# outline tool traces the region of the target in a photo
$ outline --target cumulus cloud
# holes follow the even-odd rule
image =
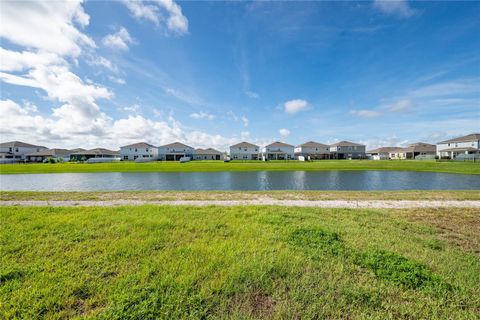
[[[279,134],[283,137],[286,137],[290,135],[290,131],[288,129],[284,128],[283,128],[279,130]]]
[[[373,4],[374,8],[386,14],[406,18],[412,16],[415,12],[411,8],[406,0],[375,0]]]
[[[216,117],[214,115],[206,113],[207,112],[197,112],[199,113],[194,113],[190,114],[190,117],[194,119],[203,119],[212,120]]]
[[[104,37],[102,41],[103,45],[107,47],[112,49],[127,50],[129,49],[129,45],[135,43],[134,39],[129,34],[127,29],[123,27],[121,27],[116,33],[110,34]]]
[[[306,109],[308,107],[308,103],[306,100],[300,99],[293,99],[295,100],[286,101],[284,104],[284,110],[285,112],[290,114],[294,114],[301,111]]]
[[[188,32],[188,19],[183,14],[180,6],[172,0],[156,0],[143,2],[135,0],[124,0],[123,2],[130,12],[132,16],[139,20],[145,20],[151,22],[157,27],[163,26],[170,32],[181,35]]]
[[[350,110],[349,114],[350,113],[352,115],[361,117],[366,118],[371,118],[380,116],[381,114],[380,112],[372,110],[360,109],[362,110]]]

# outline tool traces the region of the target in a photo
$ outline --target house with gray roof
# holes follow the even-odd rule
[[[277,141],[270,144],[266,146],[262,149],[262,160],[266,161],[271,160],[295,160],[294,151],[294,146],[292,145]]]
[[[330,147],[327,145],[312,141],[310,141],[299,145],[295,147],[294,152],[296,158],[298,159],[299,155],[305,157],[305,159],[314,160],[325,159],[329,159],[330,155]]]
[[[158,147],[145,142],[140,142],[120,147],[120,152],[121,160],[128,161],[133,161],[138,159],[149,160],[158,160]]]
[[[223,160],[223,153],[215,149],[211,148],[203,149],[199,148],[197,149],[196,149],[194,154],[193,157],[194,160]]]
[[[330,151],[332,159],[362,159],[366,158],[366,146],[364,145],[348,141],[341,141],[330,145]]]
[[[72,153],[83,151],[83,149],[80,150],[76,149],[72,150],[64,149],[53,148],[51,149],[46,149],[36,152],[30,153],[25,155],[27,161],[32,162],[42,162],[49,159],[52,159],[56,161],[62,161],[66,162],[70,160],[70,157]]]
[[[366,153],[368,158],[375,160],[386,160],[390,159],[390,153],[395,150],[399,149],[399,147],[381,147],[379,148],[367,151]]]
[[[259,158],[260,150],[259,146],[248,142],[241,142],[236,144],[229,147],[230,154],[230,158],[233,160],[258,160]]]
[[[159,160],[166,161],[179,161],[183,157],[189,157],[191,160],[195,151],[193,147],[187,145],[179,142],[175,142],[158,147],[158,156]]]
[[[434,145],[422,142],[418,142],[413,144],[412,144],[407,147],[403,148],[398,148],[394,150],[390,151],[390,159],[400,159],[398,160],[407,159],[419,159],[434,158],[436,151],[436,146]]]
[[[70,155],[70,161],[87,161],[92,159],[96,159],[98,160],[89,162],[102,162],[102,160],[110,161],[118,161],[120,158],[120,152],[107,149],[103,148],[93,148],[95,149],[86,150],[75,152]]]
[[[480,133],[475,133],[455,138],[439,142],[436,145],[436,153],[440,158],[457,159],[476,159],[480,158]]]
[[[0,161],[13,161],[26,160],[25,155],[30,153],[37,152],[47,149],[46,147],[26,143],[19,141],[13,141],[9,142],[0,143]]]

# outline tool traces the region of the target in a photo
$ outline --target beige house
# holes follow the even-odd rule
[[[437,154],[440,158],[457,159],[478,159],[480,156],[480,133],[476,133],[464,136],[455,138],[437,143]]]
[[[72,150],[64,149],[47,149],[40,151],[31,153],[24,155],[26,156],[26,160],[32,162],[42,162],[45,160],[50,159],[50,158],[55,160],[56,161],[69,161],[72,153],[83,151],[83,149],[76,149]]]
[[[118,151],[113,151],[108,149],[102,148],[93,148],[95,149],[86,150],[75,152],[70,155],[70,159],[73,161],[85,161],[93,158],[94,159],[107,159],[111,160],[116,159],[120,160],[120,152]]]
[[[366,158],[366,152],[365,154],[366,149],[365,145],[360,144],[348,141],[341,141],[330,145],[330,151],[332,159],[362,159]]]
[[[374,149],[366,152],[367,156],[368,157],[369,157],[373,160],[386,160],[390,159],[390,154],[391,152],[396,150],[400,148],[397,147],[379,147],[381,148]]]
[[[194,160],[223,160],[223,156],[221,152],[212,148],[203,149],[199,148],[200,149],[196,149],[194,154],[193,157]]]
[[[260,151],[258,145],[252,144],[248,142],[240,142],[240,143],[233,145],[229,147],[230,151],[230,156],[231,160],[258,160]]]
[[[415,159],[430,158],[434,158],[436,151],[436,146],[434,145],[420,142],[409,145],[409,146],[405,148],[398,148],[394,150],[390,151],[390,159]]]
[[[306,159],[314,160],[323,159],[330,159],[330,147],[327,145],[312,141],[310,141],[299,145],[294,148],[295,157],[297,158],[302,155]]]

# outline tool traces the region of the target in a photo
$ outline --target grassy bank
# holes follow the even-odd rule
[[[279,191],[125,191],[103,192],[55,192],[13,191],[0,191],[0,201],[27,201],[31,200],[48,201],[93,201],[116,200],[167,201],[172,200],[254,200],[268,198],[282,200],[480,200],[480,192],[476,190],[470,190],[460,191],[456,190],[422,191],[311,191],[286,191],[283,190]]]
[[[477,278],[480,273],[480,213],[470,209],[390,211],[384,210],[355,210],[261,207],[202,208],[157,206],[134,207],[34,208],[0,207],[0,318],[71,318],[79,317],[112,319],[197,318],[348,318],[475,318],[480,308],[480,285]]]
[[[480,174],[480,163],[466,162],[451,162],[417,161],[413,160],[399,161],[339,160],[331,160],[327,161],[306,162],[292,161],[281,161],[263,162],[259,161],[241,162],[234,162],[226,163],[218,161],[193,161],[188,163],[168,162],[157,162],[143,163],[125,162],[90,164],[65,163],[49,164],[20,164],[0,165],[0,174],[31,173],[51,173],[74,172],[207,172],[218,171],[279,171],[300,170],[311,171],[334,170],[385,170],[418,171],[475,174]]]

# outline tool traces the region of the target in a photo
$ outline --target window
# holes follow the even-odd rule
[[[137,148],[135,148],[135,152],[137,152]]]
[[[136,154],[134,157],[134,160],[138,158],[138,156]]]
[[[10,146],[9,151],[10,152],[12,152],[12,148]]]
[[[17,148],[15,148],[15,152],[19,152],[19,149]]]
[[[123,158],[123,160],[128,160],[128,156],[126,154]]]
[[[150,151],[148,150],[150,149],[146,148],[146,152]]]

